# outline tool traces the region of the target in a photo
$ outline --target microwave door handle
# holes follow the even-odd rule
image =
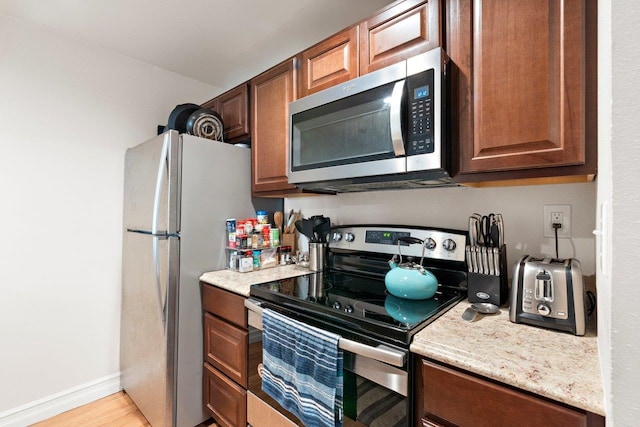
[[[401,122],[402,117],[401,110],[401,104],[404,91],[405,80],[401,80],[396,82],[393,89],[391,97],[391,103],[389,111],[390,119],[390,127],[393,149],[396,157],[405,156],[405,149],[402,135]]]

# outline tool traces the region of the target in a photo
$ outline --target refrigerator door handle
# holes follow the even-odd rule
[[[153,247],[153,258],[156,281],[158,305],[163,323],[163,327],[166,333],[166,295],[163,299],[162,292],[162,286],[160,272],[160,265],[158,245],[159,241],[167,238],[158,232],[158,221],[160,213],[160,208],[164,179],[166,175],[168,155],[169,140],[165,138],[163,142],[163,146],[160,157],[156,181],[152,219]]]
[[[169,144],[167,139],[165,138],[162,149],[159,162],[157,173],[155,189],[152,219],[152,234],[158,234],[158,224],[161,199],[164,179],[166,174],[167,166]]]
[[[153,258],[155,275],[156,281],[158,308],[159,308],[163,324],[163,328],[166,333],[166,295],[163,299],[161,288],[162,290],[162,286],[160,272],[160,267],[159,252],[158,248],[159,240],[164,240],[167,238],[164,236],[153,236]]]

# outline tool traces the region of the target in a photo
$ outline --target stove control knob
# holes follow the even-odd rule
[[[550,315],[551,311],[550,307],[548,305],[541,303],[539,305],[538,303],[537,309],[538,313],[544,316],[546,316]]]
[[[346,234],[345,232],[345,240],[348,242],[353,242],[355,239],[355,237],[353,233],[351,233],[347,232]]]
[[[354,310],[352,306],[350,305],[346,305],[344,309],[344,311],[348,313],[352,313]]]
[[[430,238],[425,239],[424,244],[425,248],[429,250],[434,250],[436,247],[436,242],[433,238],[429,237]]]
[[[450,252],[454,251],[456,248],[456,244],[454,240],[450,239],[446,239],[445,241],[444,239],[443,245],[444,249]]]
[[[334,309],[339,310],[342,308],[341,303],[338,301],[334,301],[332,305]]]
[[[340,241],[342,238],[342,233],[340,232],[334,232],[332,235],[332,240],[338,242],[336,241]]]

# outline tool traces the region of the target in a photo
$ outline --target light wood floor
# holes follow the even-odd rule
[[[71,426],[132,427],[151,427],[148,422],[125,392],[121,391],[83,406],[68,411],[39,423],[33,425],[32,427],[67,427]],[[218,427],[217,423],[211,422],[202,424],[197,427]]]

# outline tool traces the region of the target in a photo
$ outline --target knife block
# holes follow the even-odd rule
[[[500,306],[506,302],[509,296],[507,270],[506,245],[501,245],[499,252],[499,270],[498,274],[488,274],[473,272],[468,269],[467,282],[467,297],[470,303],[481,302],[485,302],[494,304]]]

